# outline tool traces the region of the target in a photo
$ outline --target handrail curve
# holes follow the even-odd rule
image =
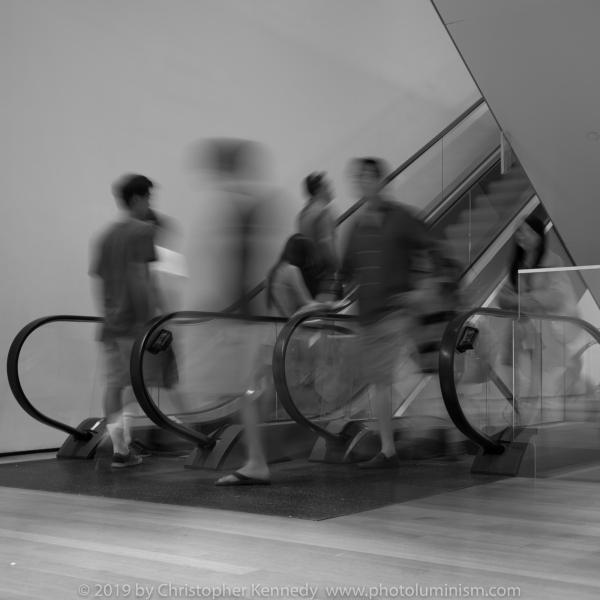
[[[39,318],[31,322],[21,329],[12,342],[7,357],[7,376],[11,390],[15,398],[25,412],[35,419],[44,424],[64,432],[82,441],[91,439],[92,434],[53,419],[45,415],[33,406],[25,394],[20,381],[18,363],[21,351],[25,342],[34,331],[49,323],[56,322],[102,322],[102,318],[87,316],[59,315]]]
[[[519,320],[520,317],[567,322],[578,325],[587,332],[600,344],[600,331],[588,322],[578,318],[561,315],[540,315],[536,314],[526,315],[494,308],[483,308],[479,307],[466,310],[459,313],[450,321],[443,335],[439,355],[439,375],[442,397],[449,415],[459,431],[483,448],[487,454],[502,454],[506,447],[470,423],[463,411],[457,394],[454,376],[454,367],[455,351],[458,339],[466,323],[476,314],[494,316]]]

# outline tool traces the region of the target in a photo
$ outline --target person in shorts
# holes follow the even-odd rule
[[[333,197],[332,187],[324,172],[308,175],[304,182],[306,191],[309,197],[307,202],[298,216],[298,229],[300,234],[312,240],[316,247],[317,253],[318,286],[315,298],[318,302],[336,300],[339,295],[336,276],[339,266],[339,262],[335,239],[335,224],[329,207]]]
[[[124,395],[125,390],[131,387],[129,364],[132,347],[137,333],[155,314],[156,306],[149,275],[149,264],[156,259],[154,244],[154,227],[145,221],[148,217],[150,196],[153,183],[143,175],[127,175],[112,188],[115,198],[124,210],[121,218],[107,227],[94,245],[90,273],[95,282],[95,293],[104,319],[100,336],[105,360],[106,384],[103,406],[113,450],[111,466],[116,468],[139,465],[143,459],[130,450],[130,420],[125,418],[125,414],[135,414],[137,405],[130,392]],[[160,381],[147,380],[146,384],[164,386],[164,374],[158,365],[146,365],[147,371]],[[98,457],[103,459],[103,452],[99,447]]]
[[[434,252],[435,245],[424,225],[401,204],[380,192],[384,175],[384,165],[380,159],[365,158],[356,160],[354,165],[357,185],[362,196],[366,199],[364,211],[352,230],[340,273],[341,280],[347,283],[355,277],[359,282],[360,364],[361,381],[375,387],[375,403],[380,427],[381,451],[371,460],[358,465],[362,468],[386,468],[399,466],[399,459],[395,449],[391,417],[391,390],[393,373],[411,354],[416,300],[413,275],[415,254],[423,250]]]

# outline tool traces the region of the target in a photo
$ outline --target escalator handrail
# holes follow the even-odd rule
[[[443,401],[450,417],[456,426],[463,434],[483,448],[484,452],[491,454],[501,454],[506,450],[504,446],[470,423],[463,411],[457,394],[454,376],[454,369],[455,349],[464,326],[476,314],[501,317],[516,320],[520,318],[519,313],[493,308],[483,308],[479,307],[463,311],[457,314],[450,322],[444,332],[440,348],[439,361],[439,378]],[[586,321],[578,318],[559,315],[526,315],[521,312],[521,316],[536,319],[559,321],[571,323],[578,325],[592,336],[600,344],[600,331]]]
[[[392,181],[402,173],[431,148],[447,135],[454,128],[465,119],[486,101],[481,97],[476,101],[445,128],[391,173],[385,177],[380,186],[380,190],[384,188]],[[260,283],[243,297],[222,311],[226,313],[231,313],[238,309],[245,303],[250,301],[258,295],[266,287],[266,280]],[[344,222],[356,212],[366,202],[365,198],[361,198],[356,202],[339,217],[335,221],[334,225],[336,228]]]
[[[354,316],[329,313],[321,308],[311,308],[295,315],[288,320],[278,336],[274,347],[272,368],[275,387],[278,397],[288,414],[299,424],[315,433],[329,442],[340,443],[344,438],[338,434],[334,434],[306,417],[297,407],[289,391],[286,374],[285,359],[289,342],[295,330],[305,321],[316,317],[329,318],[335,318],[335,320],[357,320]]]
[[[180,311],[155,317],[145,325],[135,339],[130,358],[130,374],[134,393],[142,409],[153,422],[164,430],[169,431],[191,442],[199,447],[212,447],[215,443],[213,439],[182,424],[177,423],[168,418],[155,404],[145,384],[143,372],[143,360],[146,349],[157,331],[165,322],[179,318],[197,320],[197,322],[206,322],[218,319],[237,320],[247,322],[285,323],[286,319],[278,317],[258,316],[247,316],[236,314],[227,314],[220,312]]]
[[[55,420],[45,415],[36,408],[32,404],[25,394],[20,381],[18,365],[21,351],[24,344],[32,333],[44,325],[54,322],[91,322],[100,323],[104,320],[98,317],[67,315],[56,315],[39,318],[31,322],[21,329],[12,342],[7,356],[7,376],[12,393],[17,401],[26,413],[43,424],[62,431],[79,440],[87,440],[92,437],[92,433],[76,428]]]

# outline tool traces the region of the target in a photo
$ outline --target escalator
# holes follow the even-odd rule
[[[566,314],[553,314],[550,307],[534,306],[524,297],[526,286],[522,279],[528,272],[519,272],[519,311],[513,312],[492,308],[476,308],[459,312],[450,323],[443,337],[440,355],[440,376],[444,403],[455,426],[479,448],[471,472],[512,476],[547,477],[600,482],[600,373],[598,369],[600,332],[587,318],[597,319],[597,307],[588,300],[592,297],[587,285],[591,279],[598,279],[599,267],[556,267],[544,272],[546,289],[557,295],[566,289],[574,288],[577,301]],[[477,341],[469,351],[458,355],[456,348],[466,327],[478,332]],[[463,362],[462,367],[457,370],[457,358]]]
[[[509,173],[500,173],[499,130],[486,105],[480,100],[387,178],[401,201],[409,203],[441,239],[445,239],[463,266],[464,289],[471,305],[481,305],[503,278],[498,262],[505,263],[506,250],[517,220],[541,208],[534,191],[516,160]],[[235,305],[228,312],[167,315],[154,320],[145,329],[136,346],[141,357],[164,327],[172,331],[179,364],[179,386],[177,390],[146,389],[141,376],[135,379],[135,367],[132,371],[137,397],[146,414],[138,417],[135,436],[155,448],[172,447],[179,440],[185,440],[183,447],[214,448],[223,436],[239,439],[241,428],[234,423],[243,399],[242,374],[232,373],[227,364],[238,364],[234,354],[248,351],[248,342],[237,340],[241,323],[234,313]],[[9,381],[15,398],[34,419],[70,434],[59,456],[91,457],[104,428],[100,407],[99,353],[92,343],[96,317],[59,316],[36,320],[25,327],[13,341],[7,363]],[[312,421],[362,418],[368,411],[368,391],[349,387],[343,355],[351,352],[356,329],[354,317],[338,315],[319,322],[301,324],[305,342],[288,341],[296,375],[295,402]],[[245,336],[264,347],[273,349],[286,321],[265,317],[255,319],[254,331]],[[264,400],[264,420],[275,425],[290,421],[290,414],[279,395]],[[323,337],[340,347],[330,358],[330,376],[321,373],[316,380],[311,373],[318,352],[331,352]],[[297,439],[301,454],[314,442],[315,434],[307,441],[304,427],[300,435],[294,421],[289,427],[279,427],[285,440]],[[436,377],[419,377],[409,395],[413,412]],[[360,211],[360,201],[336,222],[342,234]],[[405,391],[394,412],[408,409]],[[325,380],[331,389],[322,393],[316,388]],[[81,410],[85,396],[90,398],[87,410]],[[262,286],[256,286],[253,295],[261,294]],[[352,312],[350,294],[346,312]],[[162,431],[169,431],[173,435],[164,439]],[[72,322],[83,324],[75,332]],[[316,352],[305,352],[306,344]],[[60,418],[46,417],[47,411]],[[227,457],[235,462],[231,449]]]
[[[271,462],[300,458],[331,462],[353,462],[368,458],[378,451],[369,389],[354,383],[357,323],[349,293],[346,309],[335,314],[306,313],[285,323],[267,319],[253,321],[255,344],[264,346],[268,355],[274,347],[272,369],[277,394],[271,398],[265,390],[263,412],[263,431]],[[462,138],[453,130],[442,135],[392,174],[389,180],[399,179],[396,192],[402,199],[409,194],[425,223],[450,249],[462,265],[463,292],[469,302],[482,303],[493,293],[505,274],[506,257],[515,228],[525,216],[542,209],[530,183],[516,159],[508,173],[501,173],[499,150],[492,142],[494,132],[486,106],[478,105],[466,117],[473,120],[472,130],[461,121]],[[237,392],[228,363],[243,364],[232,348],[230,329],[236,331],[235,317],[197,312],[163,316],[147,326],[138,338],[132,357],[132,379],[136,395],[145,412],[160,426],[175,432],[175,427],[164,418],[142,376],[144,354],[152,338],[163,328],[172,332],[178,351],[191,366],[184,378],[184,394],[197,396],[198,404],[218,400],[210,397],[230,387],[228,395],[240,402],[245,385],[239,382]],[[437,375],[420,372],[415,356],[399,367],[392,395],[398,444],[415,458],[415,449],[423,454],[438,452],[457,437],[443,405]],[[239,467],[244,461],[244,452],[239,442],[242,430],[239,424],[225,423],[211,434],[215,445],[207,449],[199,444],[187,463],[187,467],[223,469]],[[210,354],[218,345],[215,338],[230,339],[222,342],[221,349],[229,347],[229,361]],[[430,183],[439,171],[441,185],[436,194]],[[449,163],[438,162],[444,152],[453,160]],[[415,444],[415,437],[428,438],[425,443]],[[475,147],[480,151],[477,161],[473,156]],[[498,269],[498,253],[503,267]]]

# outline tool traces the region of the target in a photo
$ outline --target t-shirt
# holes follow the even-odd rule
[[[153,241],[154,229],[150,224],[131,218],[124,221],[113,224],[101,237],[97,245],[90,270],[90,275],[96,275],[102,279],[103,285],[104,323],[100,340],[106,340],[118,337],[135,335],[140,325],[145,323],[153,316],[149,298],[143,314],[137,314],[131,295],[131,265],[142,263],[146,265],[156,259]]]
[[[319,246],[319,242],[324,239],[334,235],[334,223],[330,211],[328,203],[323,200],[316,200],[305,205],[298,216],[298,225],[299,233],[306,237],[312,239],[317,247],[319,260],[319,271],[335,271],[337,266],[329,263],[329,258],[321,254],[321,250]]]
[[[432,237],[421,221],[412,216],[408,210],[398,203],[385,200],[377,213],[366,212],[352,231],[340,276],[343,281],[348,280],[357,274],[359,282],[359,305],[360,321],[365,324],[375,322],[401,307],[401,296],[414,288],[412,273],[415,252],[421,250],[431,250],[433,245]]]

